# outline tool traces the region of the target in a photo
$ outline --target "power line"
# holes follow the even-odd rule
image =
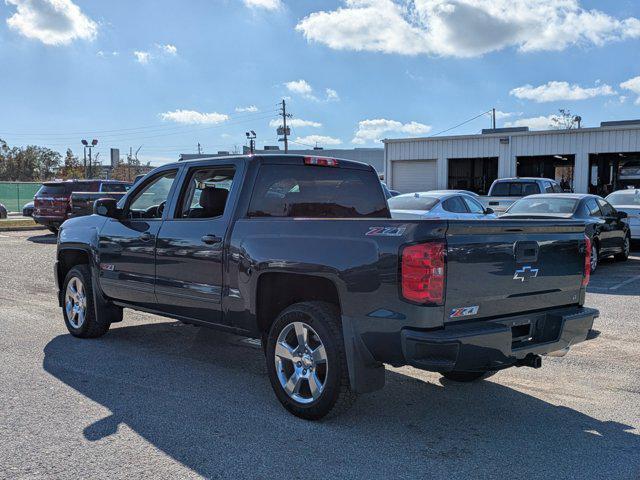
[[[488,110],[476,116],[465,121],[454,126],[441,131],[429,136],[430,137],[434,137],[455,129],[468,123],[487,114],[492,112],[492,110]]]

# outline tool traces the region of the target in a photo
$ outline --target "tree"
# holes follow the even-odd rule
[[[577,126],[580,126],[581,117],[574,115],[567,109],[559,109],[559,114],[552,116],[551,121],[553,128],[560,129],[571,129]]]
[[[0,141],[0,180],[17,181],[40,181],[53,178],[57,171],[60,164],[61,155],[57,152],[47,148],[32,145],[25,147],[9,147],[4,141]]]
[[[81,178],[84,174],[83,168],[79,161],[78,157],[73,154],[72,150],[68,147],[65,157],[64,161],[64,165],[60,171],[60,175],[65,179]]]

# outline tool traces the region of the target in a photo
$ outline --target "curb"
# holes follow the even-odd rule
[[[46,227],[42,226],[20,226],[4,227],[0,225],[0,232],[22,231],[46,230]]]

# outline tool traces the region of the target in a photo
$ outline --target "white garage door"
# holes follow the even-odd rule
[[[414,160],[410,161],[392,161],[392,179],[393,189],[400,191],[402,193],[407,193],[437,189],[437,164],[436,160]]]

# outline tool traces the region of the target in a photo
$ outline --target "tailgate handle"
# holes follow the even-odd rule
[[[490,200],[489,205],[499,205],[499,202],[497,201],[491,201]]]
[[[514,255],[517,263],[530,263],[537,262],[538,259],[539,247],[538,243],[534,241],[519,241],[515,243],[514,250]]]

